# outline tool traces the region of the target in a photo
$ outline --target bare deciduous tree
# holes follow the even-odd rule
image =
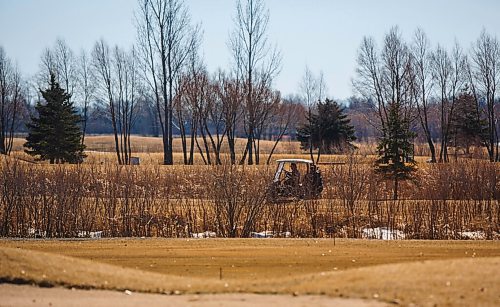
[[[437,86],[440,105],[441,146],[439,156],[439,162],[448,162],[448,146],[451,128],[451,121],[455,107],[455,103],[458,98],[458,94],[464,83],[464,72],[465,58],[459,45],[456,43],[450,56],[444,48],[438,45],[436,50],[431,56],[432,74]]]
[[[447,51],[443,47],[438,45],[436,49],[431,55],[432,69],[432,75],[436,85],[440,102],[440,130],[441,146],[439,156],[439,162],[448,162],[447,147],[447,125],[449,113],[451,108],[450,105],[449,97],[452,69],[453,69],[452,62]]]
[[[489,34],[484,29],[472,48],[472,61],[471,80],[475,81],[472,88],[477,101],[480,97],[484,98],[486,105],[486,110],[488,126],[488,133],[487,148],[490,161],[500,161],[499,144],[499,140],[497,128],[497,119],[495,113],[496,97],[497,87],[500,83],[500,44],[497,38]]]
[[[43,52],[40,61],[40,70],[37,77],[39,85],[43,84],[44,85],[50,83],[50,75],[54,74],[58,83],[71,95],[75,94],[78,84],[78,67],[77,60],[72,50],[62,38],[58,38],[52,48],[46,48]]]
[[[228,145],[230,153],[230,158],[231,164],[236,164],[236,156],[235,145],[237,124],[243,116],[243,112],[240,99],[243,94],[243,86],[240,79],[220,73],[218,79],[218,89],[219,99],[221,100],[222,108],[222,118],[225,127],[224,131],[227,136]]]
[[[99,92],[101,100],[106,102],[114,134],[115,149],[119,164],[129,164],[131,153],[130,134],[135,119],[139,89],[139,83],[136,58],[137,56],[133,49],[128,53],[116,46],[112,52],[104,40],[100,40],[95,45],[92,53],[93,61],[94,74],[98,83],[97,88]]]
[[[310,118],[312,117],[313,109],[317,106],[318,101],[322,101],[323,98],[326,98],[327,87],[324,80],[324,76],[322,70],[317,78],[312,72],[307,65],[306,67],[302,79],[299,85],[302,97],[303,102],[307,108],[308,116]],[[312,139],[309,142],[309,153],[312,161],[314,159],[313,152],[313,148]]]
[[[271,123],[274,113],[277,112],[278,106],[281,100],[280,92],[274,91],[268,87],[264,85],[260,84],[257,90],[256,98],[260,106],[256,114],[257,121],[255,129],[253,143],[255,158],[255,163],[260,165],[260,141],[262,138],[263,134],[267,129]]]
[[[222,145],[227,134],[227,126],[224,119],[224,101],[222,95],[221,87],[223,83],[224,74],[220,71],[214,76],[213,76],[206,94],[206,106],[204,114],[201,115],[205,120],[205,129],[210,140],[215,157],[215,163],[219,165],[223,163],[220,156]],[[210,130],[206,122],[209,121],[213,127],[213,131]]]
[[[416,92],[415,96],[418,97],[416,105],[420,122],[430,151],[431,156],[430,163],[436,163],[436,152],[429,125],[429,119],[430,105],[429,100],[433,85],[431,73],[429,49],[429,41],[422,29],[417,29],[414,34],[413,51],[415,78],[416,85],[414,88]]]
[[[137,25],[139,41],[139,46],[144,68],[143,73],[156,102],[163,138],[164,164],[169,165],[173,164],[172,144],[173,140],[173,101],[176,94],[175,84],[178,80],[188,57],[199,42],[199,28],[192,26],[187,8],[182,0],[139,0],[139,9],[137,15]]]
[[[77,72],[77,66],[75,57],[73,52],[71,49],[63,39],[57,39],[53,51],[55,57],[56,71],[56,77],[61,85],[65,88],[67,93],[73,95],[77,86],[78,79]]]
[[[373,105],[378,116],[378,131],[383,135],[386,130],[386,125],[389,114],[387,107],[392,104],[397,104],[400,111],[400,115],[406,122],[412,122],[415,117],[414,111],[415,103],[415,73],[413,67],[413,58],[409,48],[403,40],[400,32],[397,27],[393,27],[385,37],[383,47],[379,55],[373,38],[364,37],[358,53],[358,66],[356,70],[357,76],[353,83],[355,90],[365,98],[374,102]]]
[[[46,48],[41,57],[40,70],[37,77],[38,87],[49,82],[51,73],[55,75],[57,81],[71,96],[70,101],[79,107],[82,118],[82,144],[84,143],[87,126],[89,105],[94,95],[95,88],[91,74],[91,61],[85,50],[82,50],[79,56],[75,56],[74,52],[68,45],[65,40],[58,38],[52,48]]]
[[[88,113],[91,101],[94,97],[95,93],[95,85],[94,81],[92,77],[91,64],[91,60],[85,50],[82,50],[78,59],[78,92],[81,100],[82,120],[82,145],[84,142],[87,128],[88,118],[89,118]]]
[[[319,75],[317,79],[317,96],[318,94],[317,100],[319,101],[323,101],[328,95],[328,87],[325,80],[323,71],[320,71]]]
[[[21,75],[17,67],[13,65],[11,61],[7,56],[3,48],[0,45],[0,154],[9,155],[12,149],[13,144],[14,134],[18,124],[22,106],[23,95]]]
[[[274,131],[276,134],[276,139],[270,152],[267,159],[266,164],[270,164],[271,159],[277,146],[282,139],[284,135],[290,132],[290,128],[295,127],[299,120],[299,116],[303,113],[303,109],[302,105],[297,102],[291,101],[293,100],[283,99],[276,107],[276,109],[273,115],[272,120]]]
[[[180,132],[183,151],[184,163],[192,165],[194,161],[194,147],[196,143],[204,162],[211,165],[210,152],[207,148],[205,129],[207,119],[203,118],[206,108],[206,96],[209,85],[209,80],[207,72],[195,53],[190,54],[189,66],[187,70],[180,79],[179,86],[174,102],[175,114]],[[200,131],[204,141],[207,156],[206,160],[202,149],[200,146],[197,137]],[[190,131],[189,147],[188,145],[187,131]]]
[[[254,149],[257,125],[261,119],[258,114],[262,106],[259,103],[263,101],[258,99],[258,86],[265,86],[269,88],[275,75],[279,72],[281,59],[281,55],[276,48],[272,49],[268,43],[267,32],[269,17],[269,13],[264,4],[264,0],[239,0],[236,7],[235,28],[230,38],[230,47],[232,52],[237,78],[243,80],[244,84],[244,105],[245,114],[244,121],[245,131],[247,138],[246,149],[240,163],[244,163],[248,155],[248,165],[254,164]]]
[[[398,188],[400,179],[406,179],[413,170],[412,166],[406,167],[405,162],[411,162],[407,155],[412,154],[411,145],[412,141],[411,124],[415,121],[416,85],[413,61],[413,57],[407,44],[403,40],[398,27],[394,27],[385,35],[383,48],[378,56],[373,39],[364,38],[358,55],[357,79],[354,84],[356,88],[366,99],[376,101],[375,106],[378,115],[380,140],[378,151],[380,158],[376,169],[394,182],[393,195],[395,201],[398,197]]]

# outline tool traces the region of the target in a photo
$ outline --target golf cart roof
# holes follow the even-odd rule
[[[279,163],[283,163],[281,162],[288,163],[300,163],[313,164],[313,162],[312,160],[304,159],[280,159],[275,162]]]

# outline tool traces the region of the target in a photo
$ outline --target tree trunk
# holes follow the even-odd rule
[[[233,166],[236,162],[235,147],[235,145],[234,134],[230,136],[229,132],[228,135],[228,144],[230,152],[230,157],[231,163]]]
[[[275,142],[269,155],[267,159],[266,164],[269,165],[270,163],[271,158],[278,144],[282,138],[284,134],[282,133],[280,133],[280,134]]]
[[[394,189],[393,200],[397,200],[398,198],[398,188],[399,182],[397,174],[396,174],[394,178]]]

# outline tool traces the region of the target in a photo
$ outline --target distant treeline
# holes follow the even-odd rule
[[[25,131],[25,125],[35,113],[33,105],[41,100],[40,90],[46,88],[51,74],[55,75],[59,84],[71,95],[71,101],[81,112],[83,133],[111,133],[115,135],[117,157],[120,164],[128,164],[126,157],[130,157],[130,134],[162,136],[164,164],[173,164],[172,147],[174,136],[182,139],[185,164],[191,164],[194,152],[201,152],[209,161],[219,162],[218,155],[222,144],[227,144],[231,153],[231,163],[259,164],[260,139],[276,139],[277,143],[285,136],[294,137],[297,127],[307,119],[306,114],[317,112],[317,102],[327,100],[327,86],[321,73],[316,77],[307,68],[294,96],[286,96],[274,87],[274,81],[281,69],[282,52],[268,40],[267,29],[270,15],[263,0],[237,0],[233,28],[228,38],[231,66],[210,72],[201,54],[202,29],[200,25],[192,23],[188,8],[183,0],[138,0],[135,14],[138,40],[129,48],[111,46],[103,39],[97,40],[91,49],[74,52],[62,38],[41,52],[39,72],[26,79],[0,45],[0,153],[9,154],[12,149],[12,135]],[[469,48],[465,49],[458,43],[448,49],[439,44],[432,45],[424,32],[418,28],[411,39],[405,40],[398,27],[392,27],[379,45],[369,36],[363,38],[357,53],[356,73],[353,79],[354,97],[343,101],[359,142],[387,136],[390,110],[394,111],[393,117],[404,122],[417,134],[417,140],[428,145],[432,162],[447,162],[449,146],[468,153],[471,147],[481,147],[487,150],[490,161],[500,161],[499,130],[500,41],[484,29]],[[237,162],[234,143],[237,137],[246,138],[246,146]]]

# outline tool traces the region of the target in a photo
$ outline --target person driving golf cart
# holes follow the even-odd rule
[[[300,182],[300,179],[301,175],[296,164],[297,163],[291,163],[290,167],[291,167],[290,171],[285,171],[285,178],[284,183],[289,186],[294,188],[299,186]]]
[[[322,182],[321,173],[319,169],[312,160],[302,159],[281,159],[276,161],[277,163],[277,168],[273,177],[273,179],[268,188],[268,201],[275,203],[290,201],[294,199],[307,199],[320,198],[322,189],[323,189]],[[305,175],[301,176],[302,171]],[[287,170],[289,164],[290,166],[289,170]]]

